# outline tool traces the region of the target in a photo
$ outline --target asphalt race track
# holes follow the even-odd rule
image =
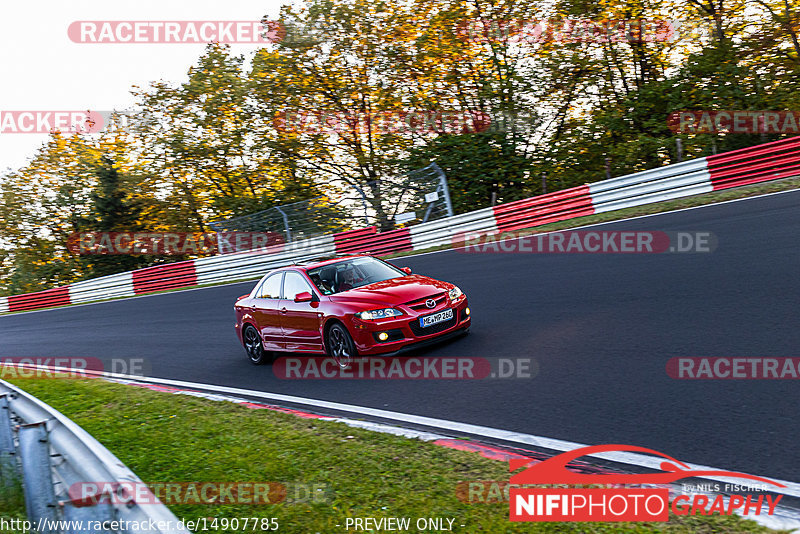
[[[589,444],[618,443],[650,447],[685,461],[800,482],[797,452],[800,441],[800,383],[796,380],[676,380],[666,376],[666,360],[677,356],[800,357],[800,191],[604,225],[603,230],[711,231],[719,238],[718,249],[705,254],[473,254],[450,251],[398,259],[395,264],[458,284],[469,296],[474,322],[470,336],[414,353],[423,356],[530,357],[538,361],[539,374],[530,379],[442,380],[278,380],[269,366],[251,366],[234,334],[232,305],[236,297],[251,290],[253,282],[83,306],[0,317],[0,356],[142,357],[151,360],[153,376],[291,394],[459,421]]]

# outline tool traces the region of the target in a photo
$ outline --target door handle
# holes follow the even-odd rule
[[[281,314],[285,314],[287,313],[287,309],[288,308],[285,307],[281,308],[280,312]]]

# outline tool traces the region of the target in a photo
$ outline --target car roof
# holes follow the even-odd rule
[[[301,263],[286,265],[272,269],[263,275],[254,288],[254,290],[268,277],[273,274],[280,272],[292,271],[305,273],[305,271],[351,259],[367,257],[374,257],[368,254],[350,254],[316,260],[311,260],[307,263]]]
[[[367,257],[372,257],[366,254],[355,254],[353,255],[348,255],[330,258],[327,258],[323,260],[312,261],[312,262],[300,265],[297,267],[302,267],[304,270],[311,269],[327,265],[338,263],[347,260],[351,259]]]
[[[317,259],[313,259],[306,262],[282,266],[272,270],[269,272],[274,272],[282,270],[306,270],[337,263],[350,259],[368,257],[372,257],[367,254],[354,254],[350,255],[345,255],[333,257],[328,257]]]

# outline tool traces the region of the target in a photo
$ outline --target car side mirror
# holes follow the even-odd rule
[[[298,303],[303,302],[308,302],[312,301],[312,295],[311,293],[306,291],[306,292],[297,293],[294,299],[294,302]]]
[[[410,267],[403,267],[401,270],[407,274],[409,275],[412,274],[412,271]]]

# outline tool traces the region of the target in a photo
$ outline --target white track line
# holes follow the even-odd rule
[[[99,377],[128,380],[191,389],[236,395],[289,403],[368,416],[409,424],[419,425],[440,430],[445,430],[557,451],[564,452],[588,446],[583,444],[489,427],[435,418],[316,399],[223,386],[160,378],[136,376],[105,372],[97,372],[78,369],[21,364],[16,364],[17,367],[64,372],[74,371]],[[624,452],[605,452],[589,456],[621,464],[659,470],[663,459],[638,453]],[[770,477],[764,477],[786,486],[785,488],[770,488],[770,492],[800,498],[800,484]],[[728,477],[705,476],[700,478],[726,483],[747,482],[747,479],[739,479]],[[692,470],[719,471],[723,469],[697,464],[686,463]]]

